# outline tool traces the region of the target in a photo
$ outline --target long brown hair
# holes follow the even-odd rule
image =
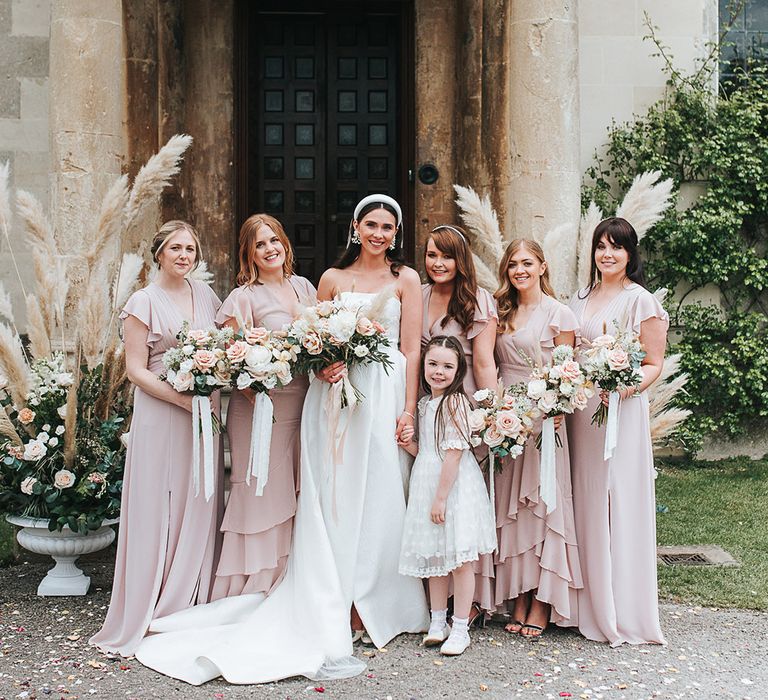
[[[283,276],[288,277],[292,275],[294,266],[294,255],[292,246],[280,222],[269,214],[259,213],[248,217],[241,227],[239,235],[239,270],[236,281],[238,285],[252,285],[258,283],[258,269],[255,262],[255,253],[257,242],[257,235],[260,228],[265,226],[270,228],[277,236],[285,250],[285,258],[283,266]]]
[[[500,285],[494,296],[497,302],[499,320],[498,333],[507,333],[514,330],[514,320],[519,304],[519,294],[509,278],[508,270],[511,259],[521,248],[526,248],[541,264],[546,262],[543,250],[536,241],[529,239],[515,239],[510,242],[505,251],[500,264],[498,273]],[[548,267],[540,277],[540,287],[543,293],[551,297],[555,297],[549,278],[549,272]]]
[[[404,264],[403,243],[404,231],[401,223],[397,228],[393,240],[396,247],[392,250],[386,249],[385,257],[388,262],[391,274],[395,277],[399,277],[399,270]],[[354,221],[351,221],[349,229],[350,237],[347,246],[339,258],[332,267],[340,269],[345,269],[355,262],[359,258],[362,248],[361,243],[356,243],[351,240]],[[376,209],[383,209],[392,215],[397,223],[398,215],[394,208],[386,202],[371,202],[361,209],[358,215],[357,222],[362,222],[367,214]]]
[[[601,274],[595,262],[595,253],[601,240],[605,235],[611,244],[625,249],[629,255],[625,274],[627,278],[643,287],[646,287],[643,269],[643,265],[638,248],[638,237],[632,225],[625,219],[618,217],[610,217],[600,222],[594,231],[591,248],[590,279],[590,284],[585,296],[589,294],[601,280]]]
[[[470,445],[468,419],[469,401],[464,390],[463,385],[467,370],[466,356],[460,343],[455,336],[438,335],[432,338],[424,347],[421,358],[421,386],[427,393],[431,393],[431,388],[426,379],[425,368],[426,357],[430,349],[437,347],[443,347],[453,351],[457,358],[457,367],[455,376],[452,382],[445,390],[439,402],[435,417],[435,438],[438,449],[443,436],[443,425],[447,424],[444,415],[451,421],[463,439]]]
[[[455,319],[466,333],[472,326],[477,306],[477,283],[476,272],[466,233],[458,226],[441,225],[432,230],[429,237],[434,241],[436,247],[445,255],[450,255],[456,262],[456,275],[454,279],[453,291],[450,298],[446,315],[441,322],[441,328],[444,328],[451,318]],[[429,283],[434,284],[430,278]]]

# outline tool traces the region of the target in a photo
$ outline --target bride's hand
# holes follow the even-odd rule
[[[401,434],[406,427],[413,429],[414,419],[412,415],[408,411],[404,411],[399,418],[397,423],[395,436],[399,441],[401,438]]]
[[[316,375],[321,380],[332,384],[337,382],[344,377],[345,365],[343,362],[339,361],[328,366],[317,372]]]

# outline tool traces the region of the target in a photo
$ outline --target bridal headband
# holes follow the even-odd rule
[[[446,229],[451,231],[457,234],[464,242],[464,243],[468,245],[468,241],[464,235],[460,230],[453,226],[449,225],[439,225],[432,229],[430,233],[433,233],[441,229]]]
[[[360,201],[355,208],[353,218],[354,220],[358,220],[361,211],[368,205],[373,203],[386,204],[392,207],[396,211],[397,225],[398,229],[402,223],[402,211],[400,206],[397,201],[388,195],[378,194],[373,194],[367,196]]]

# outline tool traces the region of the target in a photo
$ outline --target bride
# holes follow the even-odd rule
[[[418,273],[402,264],[402,212],[396,201],[385,195],[369,195],[356,206],[346,250],[337,264],[322,275],[317,295],[320,301],[339,295],[349,302],[366,305],[383,300],[379,294],[392,287],[381,316],[393,345],[389,352],[393,366],[388,375],[382,365],[354,366],[349,378],[365,398],[346,418],[343,454],[336,465],[331,465],[326,400],[331,384],[343,378],[343,365],[328,366],[310,385],[301,417],[301,483],[292,549],[283,581],[264,602],[261,595],[244,595],[197,607],[153,622],[135,657],[150,668],[193,684],[200,684],[221,675],[231,683],[260,683],[300,675],[319,681],[359,674],[365,665],[353,656],[350,624],[360,638],[363,628],[379,648],[400,633],[425,631],[429,621],[423,588],[417,579],[399,575],[397,569],[405,502],[406,458],[395,442],[403,428],[413,423],[417,397],[421,310],[421,293]]]

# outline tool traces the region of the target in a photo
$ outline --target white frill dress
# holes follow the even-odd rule
[[[351,413],[344,411],[347,427],[343,459],[333,468],[328,437],[328,397],[330,385],[315,378],[310,385],[302,412],[300,489],[292,546],[283,580],[262,603],[260,595],[245,595],[220,600],[154,622],[149,632],[160,632],[145,638],[135,655],[142,664],[197,686],[220,675],[234,684],[264,683],[295,676],[305,676],[315,681],[349,677],[362,673],[366,665],[354,657],[350,629],[350,608],[354,603],[374,643],[381,647],[401,632],[422,632],[430,622],[423,587],[418,580],[398,574],[398,556],[406,507],[403,480],[407,454],[396,445],[395,428],[405,400],[405,357],[398,351],[400,302],[394,297],[387,302],[384,321],[393,345],[388,353],[394,366],[387,374],[381,365],[356,366],[350,370],[350,379],[365,398]],[[344,293],[364,305],[374,299],[372,294]]]
[[[419,403],[419,451],[411,474],[408,505],[403,532],[399,569],[400,573],[409,576],[424,578],[445,576],[465,563],[477,561],[482,554],[490,554],[496,549],[496,532],[493,512],[482,473],[469,445],[450,419],[444,420],[438,447],[435,432],[436,414],[441,398],[422,397]],[[432,523],[431,511],[441,474],[444,450],[463,450],[456,479],[447,498],[444,524]]]

